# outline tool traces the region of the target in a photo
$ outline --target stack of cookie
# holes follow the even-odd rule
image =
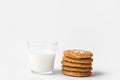
[[[93,59],[91,57],[94,55],[90,52],[85,50],[67,50],[63,52],[65,53],[64,54],[63,59],[61,63],[62,63],[62,73],[66,75],[80,77],[90,76],[92,73],[91,74],[92,66]]]

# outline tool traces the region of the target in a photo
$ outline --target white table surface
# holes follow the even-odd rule
[[[17,48],[14,48],[18,46],[13,46],[11,48],[9,47],[9,48],[8,50],[10,53],[8,53],[7,55],[3,52],[4,54],[2,54],[2,56],[0,56],[0,62],[1,64],[0,64],[0,75],[2,76],[0,78],[1,80],[40,80],[41,78],[42,80],[94,80],[95,79],[95,80],[101,80],[102,79],[102,80],[108,80],[109,79],[109,80],[114,80],[114,79],[117,79],[117,80],[120,79],[119,77],[119,71],[120,69],[119,69],[120,65],[119,65],[119,60],[120,60],[119,56],[117,52],[112,51],[115,50],[116,48],[115,49],[112,47],[113,49],[112,50],[110,49],[110,51],[107,52],[103,51],[103,54],[102,51],[100,53],[99,52],[97,53],[97,50],[95,50],[95,52],[94,52],[94,57],[93,57],[94,58],[94,62],[93,62],[93,68],[95,68],[93,69],[93,75],[89,77],[70,77],[70,76],[66,76],[66,75],[64,75],[61,73],[61,63],[60,62],[62,58],[61,58],[62,57],[62,53],[59,53],[56,55],[55,66],[54,66],[55,68],[54,68],[54,74],[49,74],[49,75],[39,75],[39,74],[36,74],[35,73],[34,74],[30,71],[30,67],[29,67],[28,60],[27,60],[27,54],[26,54],[27,53],[27,50],[25,50],[26,48],[24,47],[24,45],[22,46],[22,44],[19,44],[19,48],[17,49]],[[24,50],[26,51],[25,53]],[[23,49],[23,48],[25,48],[25,49]],[[14,50],[14,49],[16,49]],[[7,52],[5,51],[5,52]],[[10,45],[11,46],[11,45]],[[20,47],[21,46],[21,47]],[[23,48],[22,47],[23,47]],[[109,47],[110,48],[110,47]],[[22,50],[21,50],[22,49]],[[23,50],[23,51],[22,50]],[[113,54],[114,53],[114,54]]]

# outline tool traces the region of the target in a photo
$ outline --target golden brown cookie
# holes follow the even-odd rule
[[[67,56],[63,56],[63,60],[70,62],[79,63],[89,63],[93,62],[93,59],[91,58],[82,58],[78,59],[77,57],[77,59],[68,57]]]
[[[62,62],[61,63],[66,66],[77,67],[91,67],[92,64],[90,63],[77,63],[69,62],[62,60]]]
[[[82,77],[86,77],[91,75],[91,72],[78,72],[70,71],[62,70],[62,73],[69,76]]]
[[[71,58],[91,58],[93,56],[92,52],[84,50],[66,50],[65,52],[64,50],[64,55]]]
[[[63,70],[69,71],[82,72],[88,72],[92,70],[92,67],[76,67],[64,66],[63,64],[62,69]]]

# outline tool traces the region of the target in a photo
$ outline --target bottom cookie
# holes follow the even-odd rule
[[[65,75],[77,77],[86,77],[91,75],[93,73],[89,72],[76,72],[70,71],[62,70],[62,73]]]

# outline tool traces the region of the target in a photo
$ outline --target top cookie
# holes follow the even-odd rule
[[[89,58],[93,56],[92,52],[84,50],[77,50],[73,49],[75,50],[68,50],[64,51],[64,55],[69,57],[72,58]]]

